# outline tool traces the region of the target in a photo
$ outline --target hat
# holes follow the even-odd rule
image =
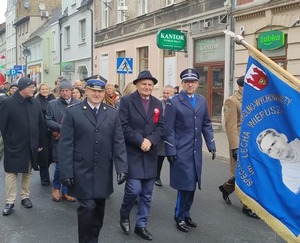
[[[239,86],[243,87],[244,83],[244,81],[245,75],[244,75],[240,77],[239,77],[236,82],[238,85]]]
[[[99,79],[89,79],[86,83],[86,87],[90,89],[97,90],[105,90],[105,82]]]
[[[18,83],[14,82],[12,84],[11,82],[9,89],[13,87],[17,87],[18,89]]]
[[[35,84],[33,80],[29,78],[25,77],[23,77],[19,79],[18,84],[18,90],[20,91],[25,89],[30,86]]]
[[[136,85],[138,81],[143,80],[149,79],[153,81],[154,83],[154,85],[159,81],[151,75],[150,71],[146,70],[143,70],[145,71],[140,72],[137,78],[137,79],[134,80],[133,83],[134,84]]]
[[[180,77],[182,81],[191,80],[197,80],[198,82],[199,78],[199,74],[198,71],[194,70],[196,69],[189,68],[184,70],[183,70],[180,75]]]
[[[62,79],[61,79],[59,87],[59,90],[66,89],[73,90],[73,87],[71,83],[68,79],[64,78]]]

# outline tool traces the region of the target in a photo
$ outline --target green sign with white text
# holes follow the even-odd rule
[[[160,30],[157,34],[157,43],[158,48],[163,49],[173,50],[175,51],[184,50],[186,47],[186,35],[185,33],[175,29],[162,29],[164,30]]]
[[[272,50],[280,48],[284,46],[285,42],[285,36],[283,32],[275,30],[271,31],[269,31],[261,33],[258,37],[258,48],[262,50]]]

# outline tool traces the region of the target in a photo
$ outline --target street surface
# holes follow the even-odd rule
[[[275,243],[285,242],[261,220],[252,219],[243,214],[240,201],[235,195],[231,195],[232,205],[226,205],[217,187],[226,180],[228,175],[228,163],[222,159],[211,160],[210,154],[204,153],[204,159],[202,185],[202,190],[196,192],[191,214],[192,219],[198,223],[198,228],[191,228],[188,233],[179,232],[176,228],[173,216],[176,197],[176,191],[168,186],[169,176],[168,163],[165,159],[162,172],[162,187],[155,186],[152,203],[151,213],[147,228],[152,234],[154,243],[251,243]],[[64,201],[58,203],[51,200],[51,187],[45,187],[41,186],[38,172],[33,172],[31,187],[31,200],[34,208],[28,209],[22,207],[18,194],[13,213],[9,216],[2,216],[2,210],[5,204],[5,184],[3,168],[3,164],[1,161],[0,178],[0,243],[69,243],[78,242],[77,233],[77,219],[76,212],[77,204]],[[131,216],[131,232],[127,235],[123,233],[119,225],[119,211],[122,200],[124,185],[115,185],[115,191],[106,203],[106,211],[103,228],[100,233],[99,242],[104,243],[131,243],[146,242],[133,233],[136,211],[134,207]],[[50,169],[53,176],[53,164]]]

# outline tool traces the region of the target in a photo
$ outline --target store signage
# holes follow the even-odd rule
[[[74,72],[75,70],[75,62],[63,62],[65,63],[61,63],[61,71],[64,72]]]
[[[157,43],[158,48],[163,49],[173,50],[175,51],[184,50],[186,47],[186,35],[185,33],[175,29],[162,29],[164,30],[160,30],[157,34]]]
[[[285,40],[285,36],[283,32],[275,30],[271,31],[269,31],[261,33],[258,37],[258,48],[262,50],[271,50],[278,49],[284,46]]]

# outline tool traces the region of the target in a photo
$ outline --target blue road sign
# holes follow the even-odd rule
[[[133,70],[133,58],[130,58],[121,57],[117,58],[117,73],[130,74],[132,74]]]

